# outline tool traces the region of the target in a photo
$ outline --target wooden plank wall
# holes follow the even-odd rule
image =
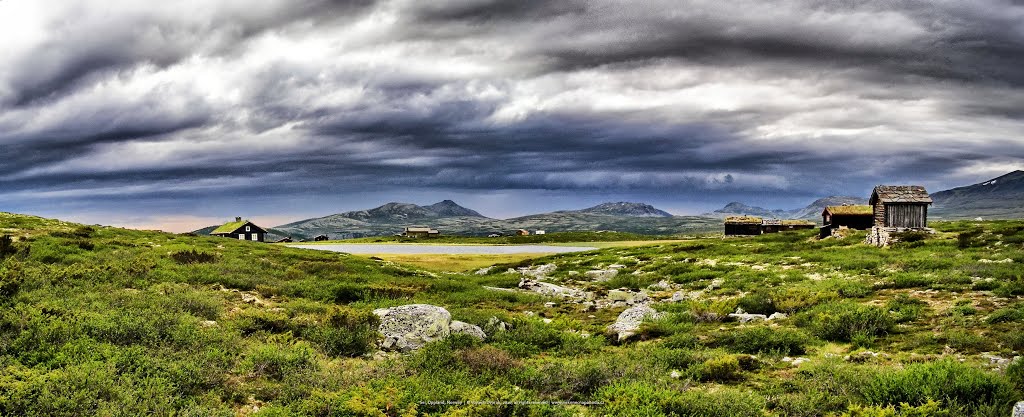
[[[885,204],[885,226],[890,227],[900,227],[921,228],[926,227],[927,206],[922,204]]]

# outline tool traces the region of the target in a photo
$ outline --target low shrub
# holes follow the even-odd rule
[[[897,242],[902,243],[910,243],[923,241],[928,239],[932,236],[930,233],[921,231],[907,231],[894,233],[890,236]]]
[[[985,320],[989,324],[1005,323],[1012,322],[1024,321],[1024,309],[1018,308],[1003,308],[992,312]]]
[[[714,344],[725,347],[733,351],[751,354],[762,354],[769,353],[781,355],[800,355],[806,353],[806,346],[809,342],[809,338],[802,331],[783,328],[770,328],[766,326],[755,326],[721,334]]]
[[[464,350],[459,355],[459,360],[475,373],[488,373],[504,374],[513,369],[521,366],[521,362],[513,357],[506,351],[493,346],[481,346],[481,347]]]
[[[937,362],[917,364],[912,364],[901,370],[880,373],[870,380],[862,387],[861,394],[869,404],[884,406],[904,404],[915,406],[925,404],[930,400],[940,401],[952,409],[961,408],[969,414],[974,410],[993,406],[1006,406],[1019,397],[1013,386],[1006,377],[984,371],[953,360],[943,360]]]
[[[825,340],[851,342],[856,334],[869,337],[886,335],[893,329],[895,322],[893,317],[886,311],[878,307],[846,302],[822,305],[797,317],[796,321],[799,326],[808,328],[813,335]]]
[[[646,382],[619,382],[602,388],[594,398],[604,403],[601,414],[627,417],[656,416],[747,417],[759,417],[763,415],[764,399],[757,395],[740,389],[724,388],[712,391],[700,390],[690,390],[681,392],[676,389],[656,385]]]
[[[712,381],[721,382],[737,380],[741,377],[741,367],[738,357],[734,355],[726,355],[708,359],[699,365],[695,366],[694,373],[697,379],[704,381]]]
[[[847,412],[843,413],[840,417],[954,417],[954,415],[950,410],[942,408],[942,404],[933,400],[929,400],[925,403],[917,406],[906,404],[901,404],[897,407],[893,406],[871,406],[851,405]]]
[[[740,298],[738,302],[738,307],[749,313],[758,314],[771,314],[777,311],[774,302],[774,295],[769,291],[761,289],[757,289]]]
[[[917,320],[927,307],[927,303],[925,301],[911,297],[906,294],[900,294],[886,302],[886,307],[892,315],[896,323],[905,323]]]
[[[261,377],[279,381],[290,375],[316,368],[315,351],[306,342],[300,341],[295,342],[281,341],[276,343],[262,344],[250,349],[246,354],[240,366],[243,371],[254,377]]]
[[[983,229],[973,229],[971,230],[965,231],[958,234],[957,239],[958,245],[957,243],[958,248],[963,249],[979,246],[983,246],[984,242],[977,239],[979,237],[983,234]]]
[[[1010,382],[1014,384],[1018,390],[1024,392],[1024,360],[1018,359],[1012,362],[1006,369],[1006,376]]]
[[[354,310],[349,308],[332,306],[321,324],[305,327],[301,332],[303,338],[308,340],[317,346],[326,354],[330,356],[338,356],[357,357],[373,351],[376,347],[378,336],[377,329],[379,325],[379,318],[371,312]]]
[[[204,252],[193,249],[188,249],[171,253],[170,256],[174,261],[180,264],[193,264],[212,263],[217,261],[218,256],[213,253]]]

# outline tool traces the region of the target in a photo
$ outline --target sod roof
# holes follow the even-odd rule
[[[734,224],[761,224],[763,218],[752,216],[730,216],[725,219],[725,223]]]
[[[824,211],[830,213],[833,215],[873,215],[873,208],[869,205],[844,205],[842,206],[827,206]]]
[[[242,221],[236,221],[227,223],[217,228],[210,232],[210,234],[222,234],[231,233],[238,229],[250,221],[244,220]]]

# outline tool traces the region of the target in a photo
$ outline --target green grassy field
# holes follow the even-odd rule
[[[0,234],[14,237],[0,244],[0,415],[391,416],[407,415],[630,416],[1008,416],[1013,402],[1024,397],[1024,363],[1006,361],[1024,349],[1024,221],[940,223],[937,237],[905,236],[903,242],[882,250],[861,244],[863,235],[817,241],[811,231],[738,239],[706,238],[506,261],[487,275],[441,272],[381,260],[233,240],[84,226],[20,215],[0,214]],[[645,324],[635,340],[619,343],[604,332],[623,308],[597,309],[529,293],[490,290],[484,287],[514,288],[521,277],[505,270],[549,263],[557,265],[549,281],[601,294],[615,288],[645,289],[663,280],[691,299],[652,303],[665,317]],[[481,326],[490,336],[485,342],[454,336],[409,355],[375,354],[377,320],[372,308],[425,302],[449,309],[454,318]],[[751,313],[786,313],[788,318],[743,324],[724,316],[739,307]],[[583,272],[619,264],[620,274],[606,282],[586,281]],[[512,325],[504,332],[487,323],[492,316]],[[655,300],[663,300],[669,291],[647,289]]]

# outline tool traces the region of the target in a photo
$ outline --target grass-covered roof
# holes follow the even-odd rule
[[[217,228],[210,232],[211,235],[214,234],[231,233],[238,229],[250,221],[246,220],[243,220],[241,221],[235,221],[227,223]]]
[[[843,206],[827,206],[825,210],[833,215],[873,215],[873,208],[869,205],[845,205]]]

